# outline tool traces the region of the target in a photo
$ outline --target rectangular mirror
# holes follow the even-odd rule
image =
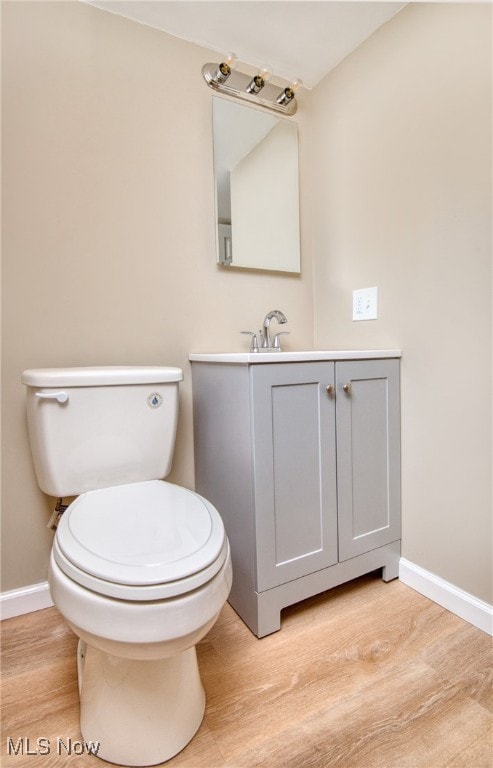
[[[216,196],[217,262],[227,266],[300,273],[298,135],[297,124],[286,119],[214,96],[213,109],[214,167]]]

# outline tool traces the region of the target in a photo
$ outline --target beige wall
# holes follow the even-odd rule
[[[315,345],[320,348],[402,347],[402,450],[403,556],[487,602],[492,602],[491,389],[492,317],[491,238],[491,7],[487,5],[446,4],[411,4],[333,71],[313,92],[314,223],[315,285]],[[373,286],[379,289],[379,320],[352,323],[352,289]]]
[[[194,486],[189,351],[245,350],[249,342],[238,331],[258,328],[267,311],[277,307],[287,314],[291,334],[285,347],[305,348],[313,345],[313,311],[311,261],[306,233],[302,245],[303,277],[254,272],[227,272],[215,264],[214,201],[212,170],[212,95],[199,74],[210,52],[157,31],[76,2],[3,3],[3,360],[3,591],[46,580],[52,534],[45,527],[53,503],[38,490],[32,469],[24,416],[24,391],[19,379],[23,369],[30,367],[139,363],[179,365],[184,368],[179,435],[171,479],[188,486]],[[299,113],[302,168],[309,169],[306,108]],[[308,206],[302,201],[305,223],[309,220]],[[302,190],[307,188],[306,172],[302,171]]]

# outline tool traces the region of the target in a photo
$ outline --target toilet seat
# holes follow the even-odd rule
[[[222,520],[213,506],[197,494],[179,486],[164,481],[154,480],[91,491],[80,496],[67,508],[58,527],[53,549],[55,561],[65,574],[79,584],[100,594],[124,600],[158,600],[183,594],[197,588],[211,579],[219,572],[227,556],[228,547]]]

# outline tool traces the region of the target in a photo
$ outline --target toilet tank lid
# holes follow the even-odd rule
[[[21,380],[23,384],[34,387],[68,387],[145,384],[158,384],[181,381],[184,377],[181,368],[166,366],[96,366],[93,367],[55,368],[33,369],[25,370],[22,374]]]

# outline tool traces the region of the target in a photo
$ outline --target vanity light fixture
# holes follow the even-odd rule
[[[301,84],[300,79],[282,86],[282,81],[276,85],[269,82],[272,76],[270,69],[266,68],[260,70],[253,76],[235,70],[237,60],[236,55],[231,53],[220,63],[206,63],[202,69],[202,74],[208,86],[217,92],[246,101],[289,115],[294,115],[298,107],[295,95],[296,88]]]

